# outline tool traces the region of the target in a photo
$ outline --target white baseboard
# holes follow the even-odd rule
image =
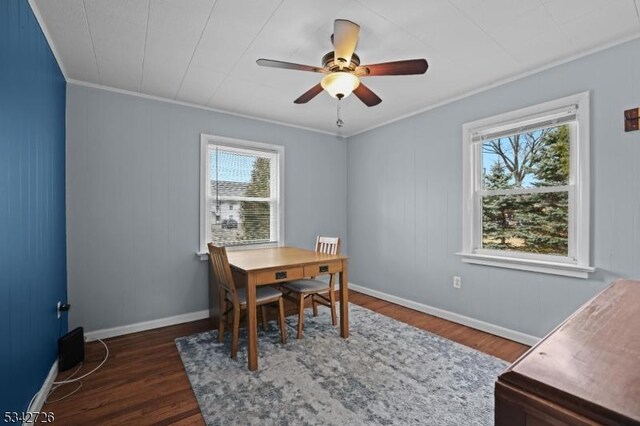
[[[511,340],[531,346],[538,342],[540,338],[496,325],[449,311],[438,308],[392,295],[376,290],[350,283],[349,288],[358,292],[384,300],[425,313],[457,323]]]
[[[98,339],[103,339],[168,326],[204,319],[209,317],[209,310],[202,310],[200,311],[138,323],[88,332],[84,335],[87,340]],[[53,364],[40,390],[27,409],[30,412],[37,412],[41,411],[58,373],[58,361],[56,360]],[[32,424],[32,422],[26,422],[22,425]]]
[[[41,388],[29,407],[28,406],[26,412],[41,412],[44,404],[56,378],[58,373],[58,360],[55,360]],[[35,424],[34,420],[28,422],[24,422],[23,425]]]
[[[204,319],[209,317],[209,310],[202,310],[200,311],[184,314],[148,321],[110,328],[92,331],[85,333],[85,339],[89,340],[98,339],[104,339],[148,330],[168,326]]]

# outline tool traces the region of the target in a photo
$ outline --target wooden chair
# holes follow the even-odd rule
[[[247,296],[245,287],[236,289],[228,259],[225,247],[219,247],[209,243],[208,245],[211,270],[220,292],[220,310],[218,330],[219,334],[218,339],[220,343],[224,341],[225,324],[229,313],[233,312],[232,325],[232,335],[231,358],[237,359],[240,312],[247,309]],[[277,302],[279,311],[278,319],[281,335],[281,342],[286,344],[286,327],[284,319],[284,308],[282,292],[272,287],[266,286],[256,287],[256,306],[262,309],[262,325],[266,330],[266,316],[265,305]]]
[[[316,280],[315,277],[283,283],[281,287],[285,290],[285,296],[295,301],[298,305],[299,311],[297,339],[302,338],[302,333],[304,317],[304,306],[306,297],[311,297],[313,311],[313,315],[317,317],[317,303],[330,307],[331,311],[332,324],[337,326],[336,301],[334,287],[335,274],[331,272],[329,283],[321,280]],[[339,254],[340,240],[336,237],[329,237],[317,236],[315,252],[331,254]]]

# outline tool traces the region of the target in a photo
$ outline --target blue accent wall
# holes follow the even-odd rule
[[[1,0],[0,8],[0,333],[0,416],[6,411],[24,411],[32,397],[41,387],[57,355],[57,338],[67,330],[66,316],[57,320],[56,305],[58,301],[66,302],[65,159],[65,122],[66,82],[27,0]]]

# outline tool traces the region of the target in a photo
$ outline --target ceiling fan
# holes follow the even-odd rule
[[[319,83],[296,99],[293,103],[300,104],[307,103],[325,89],[333,98],[341,100],[353,93],[366,105],[370,107],[377,105],[383,100],[360,81],[360,77],[374,76],[423,74],[427,71],[428,65],[426,59],[414,59],[367,65],[360,65],[360,58],[354,53],[359,37],[360,26],[348,20],[336,19],[334,23],[334,32],[331,38],[335,50],[324,55],[322,59],[323,67],[318,67],[267,59],[257,59],[257,64],[262,66],[321,73],[326,74]]]

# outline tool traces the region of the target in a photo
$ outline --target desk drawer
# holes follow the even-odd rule
[[[275,283],[299,279],[304,277],[303,272],[303,266],[295,266],[297,267],[292,267],[259,272],[257,275],[257,285]]]
[[[304,268],[304,277],[311,277],[329,273],[339,272],[342,268],[342,261],[328,261],[330,262],[316,264],[312,265],[306,265]]]

